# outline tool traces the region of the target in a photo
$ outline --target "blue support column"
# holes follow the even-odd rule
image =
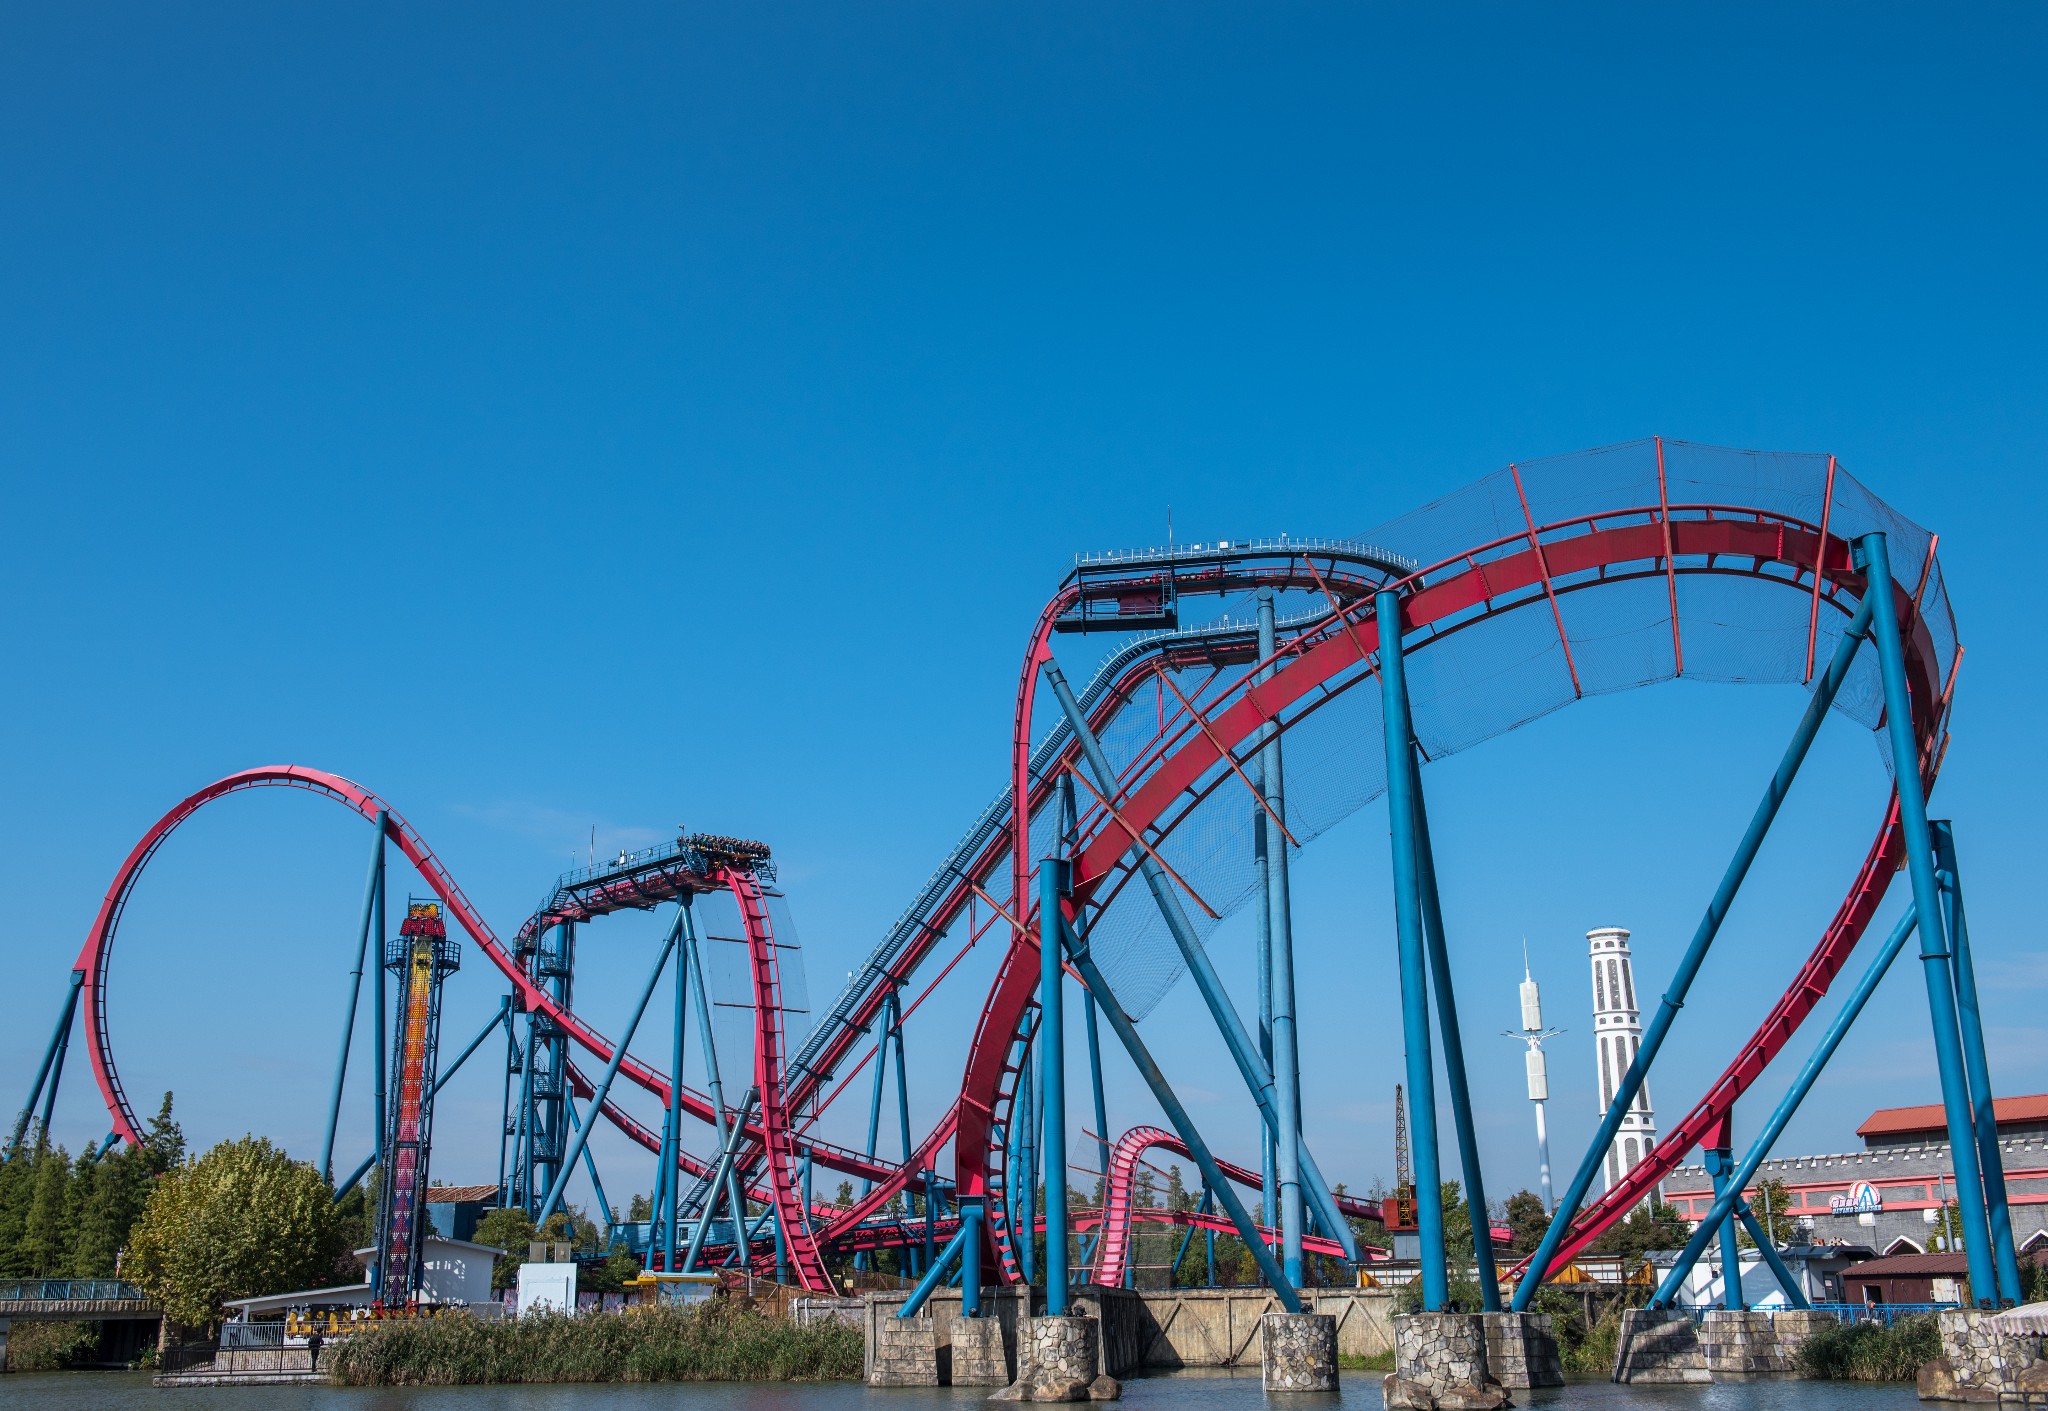
[[[21,1147],[38,1100],[47,1091],[53,1099],[78,1001],[86,975],[84,970],[71,971],[67,994],[29,1095],[18,1114],[6,1155],[10,1155]],[[42,1141],[47,1141],[51,1102],[44,1102]]]
[[[1290,1283],[1301,1286],[1303,1273],[1304,1206],[1300,1170],[1301,1136],[1300,1073],[1287,842],[1262,811],[1256,822],[1266,846],[1266,933],[1269,938],[1272,1053],[1269,1060],[1276,1087],[1275,1112],[1278,1130],[1275,1153],[1283,1263]],[[1269,723],[1259,758],[1259,785],[1275,818],[1286,820],[1284,768],[1279,730]],[[1276,646],[1273,593],[1269,588],[1258,596],[1259,649],[1262,658],[1270,658]],[[1484,1230],[1484,1218],[1474,1224]]]
[[[704,1062],[715,1118],[714,1129],[722,1151],[734,1151],[734,1140],[741,1134],[757,1095],[750,1088],[739,1112],[730,1112],[724,1101],[721,1071],[710,1013],[709,991],[703,969],[700,939],[695,931],[693,914],[687,910],[683,914],[682,951],[690,970],[689,983],[700,1036],[700,1056]],[[714,1185],[722,1179],[726,1198],[734,1213],[736,1231],[743,1227],[746,1206],[733,1160],[723,1160],[721,1171],[714,1171]],[[707,1213],[699,1220],[697,1233],[693,1237],[693,1252],[701,1243],[702,1230],[709,1217],[708,1209],[716,1204],[715,1195],[707,1198]],[[694,1268],[695,1252],[685,1261],[685,1270]]]
[[[1738,1193],[1748,1184],[1825,1067],[1915,927],[1917,910],[1909,906],[1844,1002],[1814,1050],[1727,1183]],[[1734,1198],[1723,1191],[1697,1226],[1681,1254],[1653,1296],[1652,1307],[1670,1308],[1701,1253],[1733,1208]]]
[[[1413,767],[1413,728],[1407,697],[1407,662],[1401,650],[1401,595],[1390,590],[1373,596],[1380,632],[1380,724],[1386,735],[1386,815],[1395,855],[1395,916],[1401,964],[1401,1033],[1409,1091],[1409,1148],[1415,1159],[1415,1223],[1421,1246],[1421,1306],[1426,1313],[1440,1312],[1451,1289],[1444,1247],[1444,1186],[1436,1148],[1436,1073],[1430,1041],[1430,987],[1423,950],[1423,921],[1421,917],[1421,851],[1415,840],[1415,771]]]
[[[1275,1078],[1237,1012],[1162,866],[1141,849],[1137,861],[1140,872],[1248,1089],[1268,1126],[1278,1128]],[[1057,663],[1047,659],[1042,668],[1104,797],[1113,797],[1117,791],[1116,776],[1096,736]],[[1346,1258],[1355,1262],[1359,1253],[1348,1223],[1339,1214],[1329,1187],[1306,1144],[1298,1142],[1298,1159],[1305,1193],[1346,1251]]]
[[[594,1114],[602,1108],[633,1036],[672,953],[677,946],[683,923],[681,914],[668,934],[626,1026],[614,1044],[614,1050],[591,1100],[591,1109]],[[572,1107],[569,1114],[573,1133],[570,1151],[564,1154],[551,1187],[535,1217],[536,1226],[543,1225],[559,1204],[577,1159],[585,1151],[590,1128],[576,1125]]]
[[[679,1171],[680,1135],[683,1112],[682,1097],[686,1052],[687,999],[690,968],[685,957],[676,963],[671,1054],[671,1100],[668,1109],[662,1165],[662,1204],[650,1212],[662,1232],[663,1270],[673,1272],[675,1268],[680,1187]],[[690,897],[686,894],[682,900],[682,923],[688,935],[693,936],[693,919],[690,914]]]
[[[492,1032],[503,1024],[510,1033],[512,996],[502,998],[500,1009],[465,1047],[455,1059],[437,1074],[429,1092],[429,1097],[437,1096],[441,1090],[455,1075],[466,1061]],[[373,1150],[347,1178],[333,1188],[333,1200],[338,1203],[368,1171],[377,1161],[377,1153]]]
[[[963,1201],[960,1227],[894,1316],[905,1319],[916,1316],[930,1296],[944,1281],[948,1269],[957,1257],[962,1265],[963,1317],[979,1316],[979,1260],[982,1212],[977,1198],[971,1202]]]
[[[1416,1175],[1423,1310],[1442,1311],[1449,1293],[1436,1122],[1433,1052],[1430,1032],[1412,758],[1412,726],[1406,689],[1399,594],[1389,590],[1376,595],[1381,685],[1405,1059],[1411,1118],[1411,1145]]]
[[[756,1095],[752,1088],[728,1126],[718,1162],[713,1172],[703,1206],[695,1224],[682,1266],[682,1272],[694,1272],[709,1228],[724,1195],[732,1206],[732,1221],[736,1244],[745,1241],[745,1205],[739,1198],[733,1170],[738,1146],[742,1138],[747,1118],[752,1110]],[[701,969],[693,972],[701,1002]]]
[[[1460,1028],[1450,972],[1425,799],[1413,748],[1408,751],[1416,816],[1416,834],[1420,868],[1420,890],[1429,971],[1436,1004],[1447,1079],[1468,1207],[1483,1311],[1500,1312],[1501,1305],[1494,1251],[1469,1092]]]
[[[500,1142],[500,1165],[497,1183],[499,1206],[509,1208],[513,1203],[509,1180],[511,1172],[511,1160],[516,1152],[516,1119],[512,1105],[512,1076],[517,1066],[517,1050],[516,1031],[511,1019],[514,994],[507,994],[502,1017],[506,1024],[507,1049],[501,1093]]]
[[[1818,678],[1794,735],[1700,922],[1594,1136],[1516,1290],[1511,1307],[1525,1312],[1550,1268],[1556,1250],[1576,1216],[1605,1155],[1636,1097],[1771,825],[1873,621],[1873,600],[1867,593],[1839,639],[1826,671]]]
[[[1106,1185],[1111,1156],[1103,1081],[1096,1002],[1092,993],[1083,989],[1084,1021],[1087,1037],[1094,1120],[1097,1135],[1099,1180],[1098,1203],[1106,1199]]]
[[[1731,1146],[1727,1144],[1728,1128],[1723,1126],[1723,1144],[1704,1152],[1705,1165],[1719,1206],[1719,1198],[1732,1190],[1735,1194],[1729,1199],[1730,1212],[1719,1221],[1719,1232],[1723,1278],[1722,1307],[1732,1311],[1741,1311],[1745,1306],[1741,1285],[1739,1245],[1733,1208],[1739,1201],[1741,1187],[1729,1185],[1734,1161]]]
[[[866,1141],[864,1152],[871,1160],[875,1157],[878,1145],[882,1103],[885,1091],[889,1041],[896,995],[893,983],[884,996],[882,1006],[874,1025],[875,1043],[875,1068]],[[855,1255],[855,1267],[865,1271],[873,1266],[872,1256],[864,1251]],[[864,1176],[860,1192],[863,1197],[872,1192],[873,1180]]]
[[[380,809],[375,819],[376,843],[366,880],[359,933],[359,944],[351,979],[319,1169],[324,1179],[333,1182],[332,1155],[338,1126],[347,1070],[361,991],[361,980],[371,941],[384,849],[383,843],[389,812]],[[373,1061],[382,1064],[383,1056],[380,1051],[373,1056]],[[380,954],[378,958],[380,976],[382,971]]]
[[[908,1167],[913,1153],[913,1146],[907,1090],[907,1078],[900,1004],[898,1000],[892,1017],[894,1021],[889,1032],[894,1050],[901,1151],[900,1166]],[[923,1271],[918,1247],[906,1247],[904,1253],[915,1274]],[[906,1182],[903,1193],[906,1213],[912,1215],[917,1213],[917,1197]],[[929,1198],[927,1194],[925,1213],[929,1219]]]
[[[1931,822],[1938,874],[1947,906],[1945,916],[1953,958],[1953,981],[1957,991],[1961,1039],[1972,1099],[1973,1121],[1980,1162],[2000,1302],[2017,1305],[2024,1297],[2016,1258],[2002,1156],[1998,1141],[1993,1097],[1952,826],[1947,820]]]
[[[373,1124],[377,1161],[381,1169],[385,1157],[384,1144],[387,1119],[387,1074],[390,1063],[386,1026],[389,1007],[388,1003],[383,948],[388,932],[386,916],[387,902],[386,830],[388,814],[379,810],[373,866],[375,931],[372,941],[373,1055],[374,1081],[373,1097],[375,1109]]]
[[[1067,889],[1065,860],[1047,857],[1038,866],[1041,966],[1039,993],[1040,1023],[1040,1069],[1043,1092],[1043,1167],[1045,1174],[1044,1204],[1046,1227],[1045,1281],[1047,1316],[1065,1316],[1068,1302],[1068,1270],[1064,1054],[1063,949],[1058,940]]]
[[[1015,1135],[1017,1160],[1010,1176],[1011,1218],[1018,1232],[1017,1253],[1025,1283],[1037,1283],[1039,1269],[1036,1248],[1036,1230],[1039,1207],[1038,1176],[1038,1111],[1039,1017],[1035,1012],[1026,1020],[1029,1030],[1012,1106],[1011,1122]]]
[[[1082,981],[1096,995],[1099,1006],[1173,1128],[1190,1153],[1202,1175],[1205,1188],[1215,1192],[1284,1310],[1294,1314],[1303,1310],[1298,1293],[1284,1273],[1234,1189],[1226,1183],[1207,1144],[1189,1116],[1091,958],[1084,940],[1062,920],[1057,928],[1068,957]]]
[[[607,1228],[614,1223],[612,1212],[602,1186],[598,1170],[585,1140],[578,1140],[577,1146],[593,1189],[599,1211]],[[565,1094],[564,1108],[571,1130],[581,1139],[583,1128],[575,1109],[573,1095]],[[602,1096],[592,1102],[591,1110],[593,1123],[599,1113]],[[564,1162],[564,1172],[569,1169],[571,1162]]]
[[[1738,1195],[1735,1204],[1735,1212],[1757,1247],[1762,1259],[1785,1294],[1790,1307],[1801,1310],[1810,1309],[1811,1303],[1777,1250],[1768,1231],[1764,1230],[1746,1201]]]
[[[1870,603],[1885,700],[1885,714],[1912,891],[1918,915],[1924,978],[1928,994],[1936,1056],[1954,1168],[1973,1298],[1981,1304],[1993,1304],[1998,1287],[1976,1143],[1948,944],[1912,713],[1912,703],[1885,536],[1876,532],[1857,539],[1856,549],[1867,578],[1866,601]]]

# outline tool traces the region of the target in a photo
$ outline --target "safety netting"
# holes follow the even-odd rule
[[[1537,719],[1578,699],[1673,680],[1799,685],[1808,682],[1809,631],[1815,679],[1837,644],[1852,604],[1814,599],[1811,575],[1775,563],[1717,563],[1679,553],[1668,571],[1662,555],[1551,577],[1551,592],[1525,592],[1407,641],[1408,682],[1414,728],[1426,761],[1441,759]],[[1958,652],[1954,618],[1930,533],[1891,508],[1827,455],[1749,451],[1674,441],[1645,440],[1511,466],[1358,537],[1419,564],[1425,584],[1527,549],[1532,537],[1549,549],[1595,529],[1717,518],[1788,521],[1844,540],[1883,531],[1894,576],[1917,596],[1919,620],[1941,681],[1950,681]],[[1160,765],[1162,736],[1184,741],[1191,728],[1175,691],[1209,715],[1244,687],[1250,663],[1213,665],[1190,648],[1252,631],[1258,603],[1242,595],[1215,599],[1205,618],[1196,599],[1181,597],[1181,625],[1169,631],[1117,636],[1081,695],[1127,798]],[[1267,794],[1281,794],[1288,830],[1303,847],[1379,796],[1385,787],[1380,698],[1368,665],[1357,665],[1281,716],[1281,784],[1264,776],[1255,752],[1239,749],[1240,763]],[[1155,848],[1203,904],[1184,907],[1203,942],[1261,890],[1261,807],[1219,762],[1170,810]],[[978,817],[846,987],[797,1064],[806,1063],[913,943],[955,928],[963,917],[948,907],[966,877],[1013,912],[1007,789]],[[1146,888],[1127,880],[1091,922],[1091,949],[1127,1012],[1140,1019],[1158,1005],[1186,967]],[[1832,707],[1873,732],[1882,725],[1882,694],[1873,652],[1861,652]],[[1334,631],[1329,603],[1320,593],[1287,591],[1276,602],[1281,643]],[[1041,691],[1030,773],[1036,783],[1051,778],[1071,736]],[[1060,808],[1052,802],[1032,810],[1030,857],[1046,856],[1059,844]],[[1196,662],[1164,669],[1172,689],[1145,668],[1163,660]]]
[[[729,890],[698,896],[693,907],[711,1019],[713,1044],[727,1101],[736,1104],[753,1081],[756,1026],[754,983],[748,940],[738,904]],[[809,1034],[812,1020],[801,942],[784,894],[772,888],[763,892],[776,952],[784,1055],[797,1051]]]
[[[1425,760],[1443,759],[1581,699],[1675,679],[1800,685],[1808,680],[1809,632],[1817,680],[1844,629],[1854,601],[1814,603],[1811,575],[1769,561],[1709,562],[1680,553],[1668,575],[1663,556],[1552,576],[1551,592],[1533,591],[1410,637],[1406,672],[1415,732]],[[1957,630],[1929,533],[1888,506],[1827,456],[1758,452],[1648,440],[1512,466],[1361,536],[1424,565],[1424,584],[1527,550],[1533,536],[1553,559],[1572,536],[1634,524],[1764,516],[1816,527],[1841,540],[1884,531],[1895,578],[1913,592],[1942,681],[1955,663]],[[1268,778],[1256,753],[1239,750],[1241,765],[1265,793],[1281,793],[1289,832],[1304,846],[1383,793],[1386,773],[1380,695],[1368,665],[1359,665],[1281,717],[1280,772]],[[1186,885],[1185,911],[1205,943],[1227,917],[1263,892],[1259,848],[1280,836],[1261,825],[1259,802],[1218,762],[1165,818],[1156,851]],[[1093,922],[1092,950],[1127,1011],[1140,1018],[1157,1006],[1186,966],[1147,890],[1127,881]],[[1159,764],[1158,740],[1187,723],[1173,691],[1156,681],[1139,688],[1098,731],[1128,797]],[[1833,707],[1873,732],[1882,725],[1882,692],[1874,652],[1860,652]],[[1177,691],[1206,712],[1230,700],[1252,667],[1201,664],[1168,672]],[[1174,637],[1241,628],[1253,618],[1252,598],[1224,599],[1209,624],[1183,625]],[[1282,594],[1282,609],[1314,619],[1309,632],[1328,633],[1331,615],[1313,595]],[[1053,845],[1057,819],[1045,808],[1033,819],[1033,856]],[[1116,652],[1094,684],[1098,696],[1122,669]]]

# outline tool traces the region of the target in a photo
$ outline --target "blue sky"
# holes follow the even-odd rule
[[[292,760],[356,777],[404,810],[505,933],[574,855],[653,840],[680,822],[772,840],[825,997],[1002,781],[1018,652],[1074,552],[1182,537],[1358,532],[1514,461],[1647,435],[1835,454],[1880,496],[1938,532],[1968,659],[1936,813],[1958,821],[2001,1090],[2048,1088],[2036,909],[2042,661],[2023,602],[2043,507],[2042,14],[2037,8],[1582,9],[1149,6],[618,7],[588,13],[519,6],[40,10],[17,13],[0,60],[0,137],[9,174],[0,368],[8,660],[0,831],[10,1009],[0,1071],[25,1090],[76,950],[120,856],[176,798],[235,767]],[[1682,684],[1584,704],[1429,771],[1492,1186],[1534,1184],[1518,1057],[1506,1039],[1525,934],[1564,1039],[1552,1059],[1559,1161],[1594,1123],[1583,931],[1634,926],[1644,986],[1662,985],[1801,705],[1797,692]],[[197,1140],[261,1130],[314,1154],[368,830],[305,798],[240,798],[190,824],[159,857],[124,926],[111,1017],[130,1094],[174,1088]],[[1389,1176],[1397,1052],[1384,814],[1376,804],[1321,840],[1297,870],[1311,1133],[1334,1180]],[[1834,721],[1652,1085],[1667,1121],[1689,1103],[1791,973],[1866,845],[1884,780],[1868,736]],[[1872,1106],[1934,1100],[1924,994],[1899,970],[1782,1148],[1841,1151]],[[1251,1123],[1180,990],[1150,1026],[1218,1145],[1249,1151]],[[615,1031],[654,930],[628,917],[588,933],[580,1007]],[[495,1177],[496,1072],[451,1087],[437,1174]],[[965,984],[913,1029],[914,1096],[927,1112],[955,1085],[973,995]],[[73,1147],[106,1128],[76,1049],[57,1130]],[[450,992],[449,1034],[466,1035],[497,1002],[475,958]],[[1119,1069],[1112,1124],[1153,1115]],[[648,1175],[604,1136],[616,1190]],[[1226,930],[1218,963],[1246,979],[1244,933]]]

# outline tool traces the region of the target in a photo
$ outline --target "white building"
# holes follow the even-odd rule
[[[1594,1026],[1601,1115],[1606,1112],[1640,1046],[1641,1024],[1634,983],[1627,928],[1598,928],[1587,933],[1593,985]],[[1624,1118],[1604,1161],[1605,1189],[1611,1189],[1652,1151],[1657,1137],[1650,1091],[1645,1081]]]
[[[479,1305],[494,1302],[491,1286],[496,1261],[505,1253],[500,1248],[431,1234],[425,1237],[421,1301],[428,1304]],[[365,1262],[365,1277],[361,1283],[229,1301],[230,1317],[243,1321],[282,1314],[293,1309],[336,1310],[369,1306],[376,1295],[370,1281],[370,1267],[376,1263],[377,1249],[373,1245],[353,1252]]]

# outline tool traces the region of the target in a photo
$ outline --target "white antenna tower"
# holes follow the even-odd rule
[[[1534,1110],[1539,1161],[1541,1195],[1546,1214],[1554,1212],[1555,1204],[1553,1193],[1545,1114],[1547,1095],[1547,1066],[1542,1046],[1545,1039],[1566,1032],[1560,1027],[1544,1028],[1541,1012],[1539,988],[1530,971],[1526,937],[1523,938],[1525,976],[1519,987],[1522,1024],[1521,1029],[1503,1031],[1503,1036],[1523,1041],[1527,1045],[1525,1059],[1528,1095]]]

